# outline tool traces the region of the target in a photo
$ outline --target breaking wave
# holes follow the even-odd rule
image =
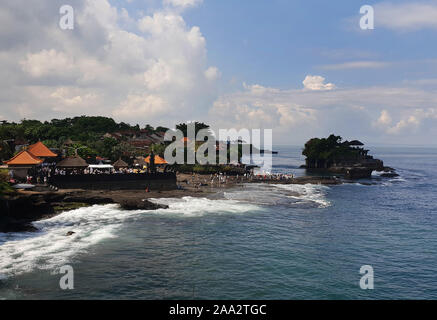
[[[0,280],[37,269],[57,271],[61,266],[71,262],[79,255],[89,252],[92,247],[104,240],[118,237],[118,231],[123,224],[143,219],[147,215],[162,215],[167,217],[190,218],[208,215],[240,214],[253,213],[263,210],[262,205],[279,205],[322,208],[330,206],[330,202],[325,198],[328,187],[317,185],[281,185],[251,184],[224,194],[225,199],[212,199],[188,197],[178,199],[174,198],[150,199],[155,203],[167,205],[169,209],[126,211],[121,209],[115,204],[82,208],[62,213],[49,219],[38,221],[32,224],[41,231],[34,233],[20,233],[0,234]],[[68,231],[75,233],[67,236]]]
[[[297,207],[314,207],[323,208],[328,207],[332,204],[326,198],[326,194],[330,188],[326,186],[310,184],[303,185],[267,184],[252,184],[250,185],[246,185],[242,190],[225,193],[225,197],[228,199],[243,201],[260,205],[279,205]]]
[[[192,217],[201,216],[209,214],[238,214],[257,211],[260,210],[259,206],[254,205],[250,205],[229,199],[219,200],[213,200],[205,198],[185,197],[179,199],[172,198],[150,199],[150,200],[158,204],[168,205],[170,209],[161,209],[153,211],[149,213],[181,216]]]
[[[261,208],[257,206],[230,200],[212,200],[200,198],[185,197],[181,199],[153,199],[153,202],[169,205],[169,209],[162,209],[150,211],[139,210],[135,211],[128,211],[122,210],[115,204],[82,208],[66,212],[46,220],[37,221],[32,224],[41,231],[34,233],[14,233],[6,234],[0,233],[0,281],[10,276],[29,272],[35,269],[49,270],[56,272],[61,266],[70,262],[79,254],[87,253],[91,247],[104,240],[117,237],[117,231],[123,224],[141,219],[146,215],[160,215],[180,217],[195,217],[210,214],[235,214],[253,212]],[[65,236],[70,231],[75,233],[70,236]]]
[[[32,224],[41,231],[34,233],[22,233],[0,234],[0,278],[7,276],[31,271],[35,269],[55,269],[65,264],[75,255],[86,252],[88,248],[105,239],[115,237],[115,230],[122,224],[123,220],[129,219],[129,212],[119,210],[118,205],[106,205],[89,207],[66,212],[46,220],[37,221]],[[76,232],[70,236],[65,235],[71,231]]]

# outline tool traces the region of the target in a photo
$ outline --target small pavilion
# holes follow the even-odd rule
[[[113,165],[113,166],[117,171],[121,169],[124,169],[129,167],[127,163],[120,158],[120,159],[116,161]]]
[[[24,179],[28,174],[30,170],[35,168],[43,163],[43,160],[37,157],[27,150],[23,150],[9,160],[4,162],[7,164],[9,170],[12,171],[12,176],[15,178],[20,178]]]
[[[88,163],[85,160],[79,156],[70,156],[59,162],[56,166],[58,168],[68,170],[70,171],[75,170],[83,170],[89,167]]]

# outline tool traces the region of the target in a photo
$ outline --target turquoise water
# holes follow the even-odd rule
[[[371,148],[374,155],[396,169],[401,177],[389,179],[376,176],[366,182],[372,185],[351,184],[329,187],[311,185],[303,186],[285,186],[251,185],[228,190],[215,199],[162,199],[158,201],[170,204],[170,209],[147,212],[125,212],[112,205],[78,209],[36,224],[43,231],[35,234],[0,234],[0,298],[7,299],[117,299],[391,299],[412,298],[437,299],[437,201],[435,195],[437,179],[437,150],[422,148]],[[277,148],[281,153],[274,158],[275,171],[301,175],[305,172],[297,167],[303,163],[299,148]],[[59,288],[59,268],[67,263],[74,268],[75,289],[64,291]],[[374,269],[374,290],[361,290],[359,268],[364,265],[371,265]],[[65,232],[76,231],[73,237],[65,237]]]

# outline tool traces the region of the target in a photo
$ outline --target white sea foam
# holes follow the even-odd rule
[[[8,277],[28,272],[37,269],[42,269],[57,272],[61,266],[72,262],[78,255],[89,252],[93,246],[104,240],[117,237],[118,229],[125,223],[143,218],[145,214],[150,215],[161,215],[169,217],[189,218],[207,215],[252,213],[263,209],[258,205],[263,203],[261,194],[265,195],[264,199],[281,199],[285,202],[294,197],[294,203],[313,203],[320,207],[329,206],[329,202],[324,198],[327,187],[311,185],[264,185],[270,189],[270,194],[261,188],[255,196],[260,201],[244,201],[249,195],[253,195],[254,190],[248,191],[227,193],[227,199],[212,200],[204,198],[186,197],[179,199],[150,199],[154,202],[167,205],[169,209],[127,211],[122,210],[115,204],[82,208],[63,213],[46,220],[37,221],[32,224],[41,231],[34,233],[20,233],[0,234],[0,282]],[[76,232],[70,236],[65,235],[70,231]],[[231,199],[231,195],[237,195],[236,199]],[[259,187],[254,186],[255,190]]]
[[[302,185],[292,184],[286,185],[274,185],[275,187],[286,190],[293,193],[296,193],[296,195],[290,195],[287,197],[292,198],[304,203],[313,203],[318,204],[318,208],[323,208],[330,207],[331,203],[326,197],[327,192],[330,188],[326,186],[321,185],[309,184]]]
[[[117,205],[106,205],[79,209],[63,213],[49,219],[32,223],[41,231],[34,233],[24,233],[0,234],[0,276],[7,276],[27,272],[37,268],[54,270],[65,264],[78,254],[86,252],[88,248],[105,239],[115,237],[115,230],[127,219],[131,218],[133,214],[127,211],[120,210]],[[76,232],[71,236],[65,236],[70,231]]]
[[[244,189],[227,193],[225,193],[225,198],[261,205],[273,205],[296,206],[316,206],[321,208],[330,206],[331,204],[326,198],[326,194],[330,187],[310,184],[304,185],[265,184],[252,184],[246,186]]]
[[[208,214],[240,214],[260,210],[260,207],[255,205],[248,205],[238,201],[226,199],[222,200],[213,200],[205,198],[185,197],[179,199],[168,198],[156,199],[149,199],[152,201],[159,204],[168,205],[170,209],[165,209],[155,210],[154,213],[158,214],[173,215],[191,217],[202,216]]]
[[[386,174],[386,172],[380,171],[382,172],[373,171],[372,173],[372,177],[374,178],[378,178],[378,182],[380,180],[382,181],[381,185],[386,186],[390,186],[394,184],[392,183],[407,182],[407,180],[400,175],[396,177],[388,178],[381,176],[384,174]]]
[[[63,265],[68,264],[78,255],[87,252],[96,244],[103,240],[117,237],[117,231],[125,222],[140,219],[146,214],[152,214],[183,217],[193,217],[208,214],[230,214],[250,212],[256,211],[259,207],[229,200],[212,200],[201,198],[186,197],[181,199],[154,199],[155,202],[169,205],[169,209],[162,209],[151,211],[138,210],[134,211],[121,210],[118,205],[93,206],[66,212],[46,220],[37,221],[32,224],[41,231],[34,233],[24,233],[0,234],[0,281],[10,276],[29,272],[35,269],[43,269],[55,272]],[[70,236],[65,235],[70,231],[76,232]]]
[[[372,174],[370,174],[374,177],[382,177],[380,176],[386,172],[383,171],[372,171]]]

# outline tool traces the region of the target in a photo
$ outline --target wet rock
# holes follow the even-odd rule
[[[386,173],[379,175],[382,177],[386,178],[390,178],[399,177],[399,174],[398,174],[394,172],[389,172],[391,173]]]
[[[66,233],[66,236],[71,236],[75,234],[75,232],[74,231],[70,231]]]
[[[35,232],[39,230],[30,223],[31,222],[25,221],[20,221],[5,219],[0,219],[0,232],[3,233],[25,232]]]
[[[114,199],[110,198],[95,196],[87,196],[77,195],[79,196],[73,195],[75,196],[68,196],[63,199],[63,202],[67,203],[68,202],[82,203],[91,205],[108,204],[114,203]]]
[[[121,200],[120,203],[121,208],[125,210],[151,210],[164,209],[168,209],[168,206],[159,204],[153,203],[147,200]]]

